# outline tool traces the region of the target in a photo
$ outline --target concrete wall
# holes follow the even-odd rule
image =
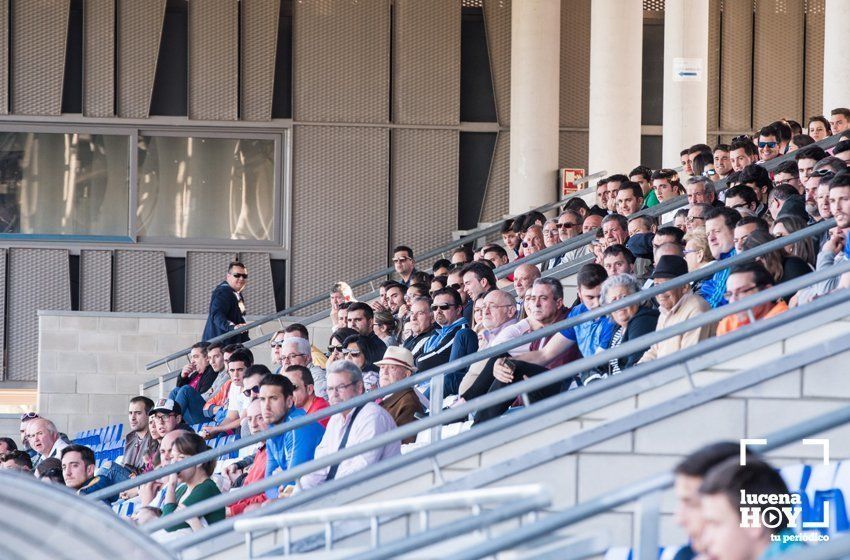
[[[168,372],[165,365],[146,372],[145,364],[193,344],[200,338],[206,318],[202,315],[39,311],[38,396],[38,413],[54,421],[60,429],[70,435],[82,430],[125,421],[128,401],[139,394],[139,385]],[[260,345],[253,349],[257,362],[269,365],[270,353],[268,345]],[[317,326],[312,329],[311,338],[316,334],[320,349],[327,344],[326,327]],[[160,391],[155,387],[145,393],[155,399]],[[187,362],[181,359],[171,363],[177,370]],[[263,335],[258,331],[251,331],[252,339]],[[174,385],[173,381],[166,385],[166,393]]]

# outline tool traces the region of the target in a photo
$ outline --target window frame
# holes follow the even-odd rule
[[[0,132],[17,133],[90,134],[126,136],[128,157],[128,227],[126,236],[0,233],[0,242],[46,242],[129,245],[140,247],[173,247],[179,249],[197,248],[202,249],[253,249],[288,253],[291,241],[292,127],[291,122],[274,121],[252,126],[240,126],[241,123],[212,123],[204,125],[181,118],[156,119],[149,121],[89,123],[62,119],[54,121],[0,120]],[[138,236],[139,226],[137,218],[138,198],[138,135],[181,137],[200,137],[230,139],[261,139],[274,141],[272,240],[231,240],[207,237],[180,238],[171,236]]]

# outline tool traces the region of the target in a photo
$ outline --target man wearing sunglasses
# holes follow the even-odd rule
[[[392,260],[393,266],[400,279],[400,283],[407,287],[412,281],[413,275],[417,272],[415,266],[415,262],[412,248],[405,246],[399,246],[394,249]]]
[[[760,164],[772,160],[780,155],[780,149],[779,134],[771,125],[763,127],[759,132],[758,141],[758,150],[760,158]]]
[[[235,261],[230,263],[225,280],[216,287],[212,293],[207,322],[204,329],[202,339],[208,341],[216,337],[229,332],[244,325],[246,309],[242,292],[246,285],[248,276],[246,268],[243,263]],[[227,339],[229,343],[244,342],[250,340],[247,331]]]
[[[448,287],[435,292],[431,308],[434,314],[434,318],[438,326],[429,338],[423,349],[423,353],[418,357],[416,366],[421,371],[433,368],[478,351],[478,337],[471,329],[468,321],[463,316],[463,309],[461,297],[456,289]],[[444,389],[444,395],[457,394],[458,388],[467,368],[445,374]]]

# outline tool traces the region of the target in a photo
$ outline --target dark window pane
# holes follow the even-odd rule
[[[641,137],[641,164],[652,169],[658,169],[662,167],[662,136],[655,136],[645,135]]]
[[[477,227],[483,201],[496,139],[496,133],[460,132],[459,161],[459,210],[458,221],[460,229],[471,229]]]
[[[270,259],[272,277],[275,300],[276,311],[280,311],[284,309],[286,305],[286,261],[283,259]]]
[[[172,313],[185,313],[185,291],[186,277],[185,258],[181,257],[165,257],[168,282]]]
[[[71,311],[80,311],[80,255],[69,255],[70,288],[71,292]]]
[[[462,121],[471,122],[497,122],[494,96],[482,8],[463,8],[462,15],[461,40],[461,104],[460,115]]]
[[[187,116],[187,70],[188,66],[187,57],[187,23],[188,19],[187,4],[185,0],[170,0],[166,10],[162,36],[158,58],[150,111],[151,115],[174,116]]]
[[[82,0],[73,0],[70,7],[64,78],[62,97],[62,113],[82,113],[82,77],[83,33],[82,29],[83,17]]]
[[[644,23],[643,30],[642,101],[642,117],[641,124],[646,125],[662,125],[663,118],[664,38],[664,27],[663,20],[649,20]]]
[[[279,20],[273,96],[272,113],[272,118],[292,118],[292,20],[291,3],[283,2],[281,6],[281,15]]]

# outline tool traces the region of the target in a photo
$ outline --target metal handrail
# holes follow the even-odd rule
[[[514,339],[419,373],[386,387],[380,387],[352,399],[246,437],[137,477],[111,486],[89,495],[92,499],[101,499],[179,471],[190,466],[197,465],[261,441],[304,426],[313,422],[362,405],[403,389],[415,386],[427,380],[467,367],[476,362],[498,356],[512,349],[586,322],[594,320],[622,308],[641,303],[669,290],[712,275],[719,271],[744,262],[749,262],[757,257],[827,230],[834,225],[834,218],[808,227],[781,238],[773,240],[722,261],[715,261],[697,270],[597,308],[526,334]],[[760,293],[767,293],[777,288],[800,284],[801,287],[821,281],[821,277],[831,277],[830,272],[843,269],[840,263],[826,270],[813,272]],[[747,301],[761,294],[757,294],[743,300]]]
[[[550,502],[548,498],[543,496],[536,496],[508,504],[492,510],[448,523],[432,530],[411,535],[402,540],[398,540],[379,549],[374,549],[349,556],[347,560],[388,560],[398,558],[409,552],[417,551],[425,547],[443,542],[448,539],[467,536],[475,531],[480,531],[495,524],[522,517],[527,514],[533,516],[540,510],[549,506]]]
[[[269,322],[277,320],[313,305],[327,301],[327,295],[319,295],[299,304],[294,305],[273,314],[268,315],[227,333],[222,334],[207,341],[211,343],[223,341]],[[490,225],[469,230],[458,239],[441,246],[417,255],[417,259],[424,261],[481,238],[499,232],[505,219]],[[593,189],[587,188],[571,194],[565,198],[539,207],[524,213],[535,211],[546,212],[564,205],[569,199],[593,193]],[[394,267],[391,266],[358,279],[350,283],[352,289],[384,277],[394,274]],[[191,348],[186,348],[147,364],[144,369],[149,370],[186,355],[190,352]],[[603,170],[577,180],[576,185],[584,184],[605,175],[607,171]]]
[[[409,437],[429,428],[466,417],[471,413],[484,407],[494,405],[572,377],[578,373],[640,350],[671,337],[717,321],[725,316],[747,310],[754,306],[769,302],[815,282],[850,271],[850,262],[843,262],[827,269],[811,273],[768,289],[721,308],[711,310],[689,320],[637,338],[595,355],[559,367],[520,382],[516,382],[441,413],[395,429],[375,437],[369,441],[299,465],[286,471],[258,481],[248,487],[241,488],[194,505],[145,526],[143,530],[152,532],[209,512],[276,486],[295,481],[303,475],[340,462],[368,451]],[[165,476],[170,469],[180,470],[210,459],[206,454],[221,455],[226,446],[185,459],[154,473],[156,479]],[[94,500],[102,493],[111,494],[136,486],[137,482],[129,481],[129,487],[122,483],[89,495]],[[250,440],[262,435],[264,440],[268,435],[256,434],[245,439]],[[293,425],[298,421],[286,422]]]
[[[495,554],[499,552],[531,541],[619,506],[633,502],[645,495],[669,489],[673,486],[674,477],[672,473],[667,472],[610,492],[606,492],[605,496],[572,506],[569,510],[551,513],[541,520],[537,522],[487,541],[475,547],[455,553],[452,557],[458,560],[471,560]],[[759,446],[759,453],[765,453],[798,442],[805,438],[845,424],[850,423],[850,405],[774,432],[766,436],[767,444]]]
[[[410,497],[362,504],[349,505],[299,512],[287,513],[237,520],[234,525],[234,531],[243,532],[278,529],[302,525],[387,515],[409,514],[432,509],[446,509],[498,503],[508,499],[517,499],[545,495],[544,489],[539,483],[482,490],[472,490],[425,496]]]
[[[471,508],[475,516],[481,514],[481,507],[486,505],[503,504],[507,501],[532,500],[541,507],[546,507],[551,503],[548,494],[540,484],[530,484],[517,486],[463,491],[442,494],[413,497],[362,504],[350,505],[302,512],[288,513],[236,520],[234,524],[234,531],[246,533],[246,546],[248,550],[249,558],[253,558],[253,532],[284,529],[284,556],[291,553],[291,528],[303,525],[325,524],[325,544],[327,551],[333,548],[333,521],[370,518],[372,549],[379,547],[381,517],[416,514],[420,514],[420,521],[423,532],[428,529],[428,512],[436,510]]]
[[[662,375],[658,383],[665,384],[673,380],[672,375],[679,377],[689,375],[688,367],[681,368],[682,363],[721,349],[731,347],[750,338],[825,310],[834,310],[850,301],[850,291],[841,290],[831,293],[805,306],[792,309],[780,316],[762,320],[720,337],[714,337],[678,352],[629,369],[603,383],[596,383],[579,392],[571,391],[544,400],[508,416],[503,416],[447,440],[443,440],[414,450],[405,455],[374,465],[368,477],[379,476],[411,464],[432,461],[438,455],[475,440],[499,433],[506,427],[558,410],[573,409],[573,415],[565,419],[581,416],[584,410],[582,403],[589,403],[595,410],[634,395],[617,389],[638,382],[647,390],[661,385],[646,382],[657,374]],[[230,519],[169,545],[173,549],[180,550],[227,532]],[[320,487],[313,489],[318,497],[324,496],[331,492],[337,492],[366,481],[367,476],[363,473],[355,473],[343,480],[334,481],[328,489]],[[301,495],[276,504],[270,504],[268,509],[272,511],[283,509],[297,501],[298,506],[304,503]],[[572,364],[568,364],[558,370],[559,377],[569,377],[569,372],[559,375]],[[608,392],[607,397],[597,402],[592,398]],[[672,374],[664,375],[667,371],[677,370]],[[668,337],[678,333],[668,333]]]

